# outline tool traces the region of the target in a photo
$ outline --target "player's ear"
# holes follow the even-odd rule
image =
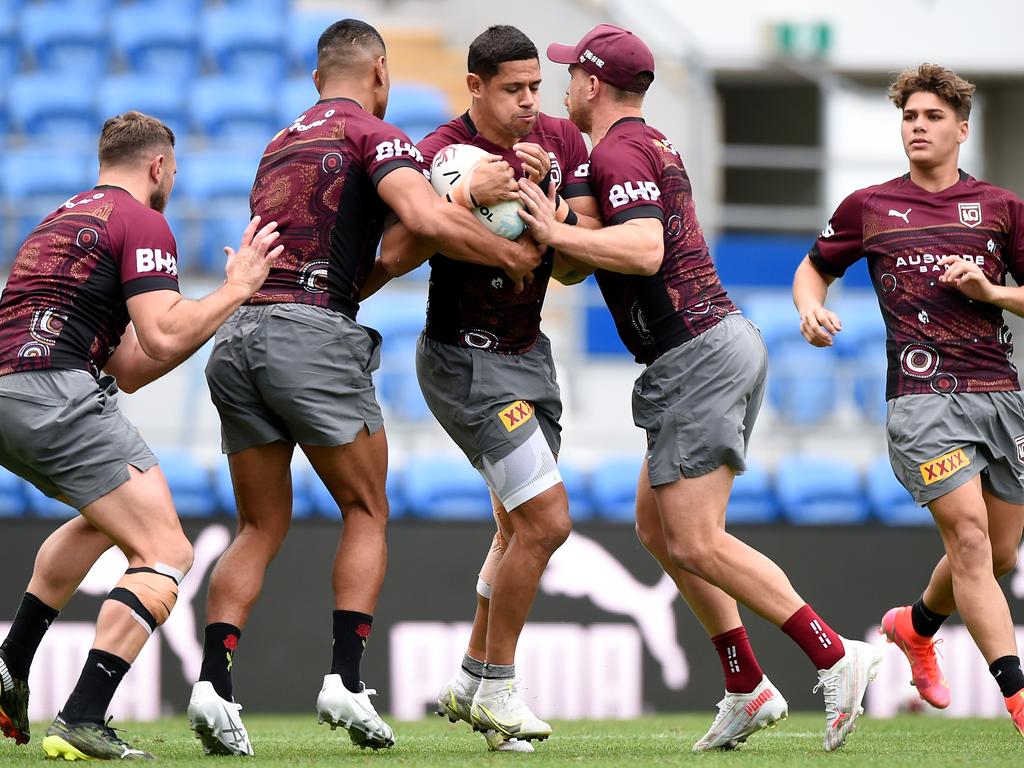
[[[482,94],[484,84],[482,79],[476,73],[469,72],[466,77],[467,87],[472,97],[480,97]]]
[[[969,135],[969,124],[966,120],[960,122],[959,130],[958,143],[964,143]]]
[[[387,67],[386,56],[379,56],[375,62],[375,74],[378,86],[387,87],[389,84],[389,76]]]
[[[165,163],[165,156],[162,154],[158,154],[151,160],[149,168],[149,174],[152,180],[159,184],[166,170]]]
[[[600,80],[595,75],[588,75],[588,90],[587,95],[589,99],[595,98],[600,92],[603,86]]]
[[[318,94],[320,94],[322,90],[321,74],[318,69],[314,69],[312,73],[312,80]]]

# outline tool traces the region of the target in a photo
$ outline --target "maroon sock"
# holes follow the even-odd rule
[[[819,617],[809,604],[805,604],[781,626],[782,631],[797,643],[817,669],[827,669],[831,667],[844,656],[845,651],[841,637]]]
[[[749,641],[745,627],[740,627],[712,637],[711,640],[717,651],[724,671],[726,691],[730,693],[750,693],[760,684],[763,674]]]

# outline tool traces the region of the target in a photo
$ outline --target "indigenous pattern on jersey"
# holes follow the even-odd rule
[[[538,340],[542,306],[552,268],[553,256],[549,251],[522,292],[515,294],[513,282],[502,269],[453,260],[436,253],[430,260],[431,271],[428,296],[426,335],[435,341],[507,354],[520,354],[532,348]],[[548,152],[551,162],[551,181],[565,198],[591,195],[586,179],[566,178],[567,171],[587,162],[587,149],[579,130],[567,120],[539,114],[532,131],[519,141],[536,143]],[[474,145],[503,158],[509,163],[518,178],[522,176],[521,162],[513,150],[497,146],[478,133],[467,112],[429,134],[418,145],[423,155],[424,169],[428,170],[436,153],[448,145],[457,143]]]
[[[177,246],[163,215],[139,202],[123,188],[103,185],[70,198],[46,218],[28,235],[18,252],[0,301],[0,375],[18,371],[49,369],[84,369],[97,376],[119,343],[129,319],[125,300],[135,295],[156,290],[178,291]]]
[[[260,215],[264,222],[276,221],[284,251],[275,261],[264,284],[248,304],[303,303],[327,307],[355,319],[359,292],[374,262],[388,208],[375,192],[381,178],[401,166],[419,170],[420,153],[403,131],[371,115],[349,98],[325,99],[306,110],[291,126],[277,134],[267,147],[259,165],[250,199],[252,215]]]
[[[598,269],[595,276],[622,340],[639,363],[649,364],[666,351],[694,338],[718,323],[724,316],[738,311],[721,284],[696,214],[691,185],[679,154],[665,136],[639,118],[623,118],[614,124],[592,152],[589,167],[590,183],[606,227],[641,218],[656,218],[664,224],[664,258],[660,270],[653,276],[628,275]]]
[[[841,277],[849,266],[865,256],[887,329],[887,400],[905,394],[1009,391],[1019,389],[1018,375],[1010,360],[1012,345],[999,306],[973,301],[952,286],[938,282],[944,268],[937,264],[944,255],[955,255],[977,264],[992,283],[1004,285],[1008,273],[1019,283],[1024,279],[1024,204],[1011,193],[961,173],[959,182],[938,193],[928,192],[912,182],[908,175],[854,192],[842,202],[808,254],[813,264],[824,274]]]

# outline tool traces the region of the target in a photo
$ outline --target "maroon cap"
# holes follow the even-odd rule
[[[578,64],[597,78],[621,90],[635,90],[631,87],[635,77],[642,72],[650,72],[653,77],[655,67],[653,55],[645,43],[629,31],[607,24],[600,24],[592,29],[574,46],[551,44],[547,50],[547,56],[552,62],[564,64]]]

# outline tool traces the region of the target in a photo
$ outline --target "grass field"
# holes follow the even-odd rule
[[[736,752],[693,755],[688,750],[710,722],[710,715],[658,715],[630,721],[583,721],[555,723],[555,737],[538,745],[535,754],[488,753],[481,737],[470,733],[467,726],[453,726],[438,718],[397,725],[395,749],[374,753],[353,748],[343,730],[333,732],[306,716],[250,716],[245,719],[257,753],[256,761],[263,766],[296,766],[383,765],[441,767],[508,764],[520,761],[531,766],[676,766],[687,763],[709,766],[749,765],[758,767],[822,765],[877,765],[887,767],[988,766],[1018,766],[1024,753],[1024,743],[1007,720],[948,720],[932,717],[908,716],[887,720],[864,719],[845,748],[829,755],[822,751],[823,714],[794,714],[776,728],[758,735]],[[165,766],[192,766],[201,761],[202,753],[181,716],[154,723],[119,725],[125,729],[123,736],[135,746],[154,752]],[[0,744],[0,766],[37,765],[44,759],[40,744],[46,724],[33,724],[33,741],[25,747],[16,747],[9,739]],[[222,764],[232,758],[210,758],[207,764]]]

